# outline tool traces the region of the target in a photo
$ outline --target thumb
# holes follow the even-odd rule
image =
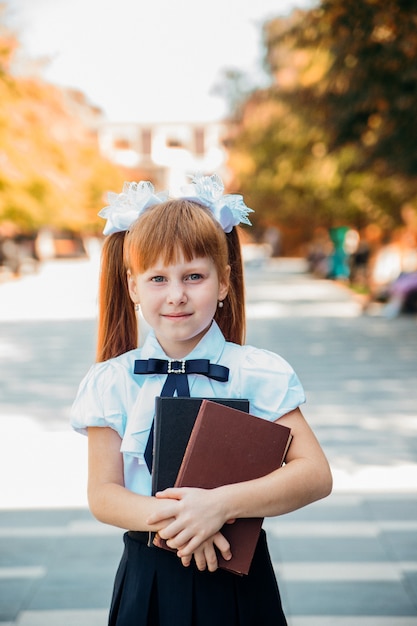
[[[157,492],[154,497],[161,498],[174,499],[179,500],[182,498],[183,494],[183,490],[179,488],[169,488],[162,491]]]

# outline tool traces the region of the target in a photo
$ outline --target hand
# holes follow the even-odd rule
[[[204,542],[194,551],[193,555],[182,556],[181,549],[176,553],[181,559],[182,563],[185,567],[189,566],[193,557],[197,567],[200,571],[204,571],[206,568],[211,572],[218,570],[218,562],[215,545],[225,560],[230,560],[232,556],[229,543],[222,534],[218,532]]]
[[[163,524],[164,528],[159,532],[161,538],[165,539],[170,547],[181,551],[181,557],[190,557],[209,537],[213,537],[220,529],[226,521],[219,492],[215,489],[209,490],[185,487],[187,488],[172,488],[156,494],[157,499],[176,500],[176,512],[171,514],[176,518],[167,524]],[[170,516],[158,511],[148,518],[147,523],[152,526],[160,524]],[[165,510],[171,512],[168,506]]]

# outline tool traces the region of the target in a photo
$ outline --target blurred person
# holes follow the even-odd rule
[[[401,274],[388,288],[388,301],[382,312],[383,316],[392,319],[404,312],[413,313],[417,312],[417,271],[414,272]]]
[[[11,222],[5,222],[0,225],[0,265],[7,269],[13,276],[17,277],[20,276],[22,259],[21,258],[21,250],[17,239],[18,235],[16,226]]]
[[[371,248],[370,243],[366,235],[366,229],[365,229],[359,233],[356,248],[352,251],[350,259],[350,281],[356,285],[366,287],[368,283],[368,268],[371,252]]]
[[[346,238],[347,234],[350,230],[348,226],[337,226],[329,229],[329,235],[333,245],[333,251],[330,256],[329,271],[328,277],[337,280],[346,281],[349,277],[350,273],[349,262],[349,254],[346,248]]]
[[[307,260],[309,271],[320,277],[329,278],[330,270],[330,258],[333,251],[333,244],[330,238],[328,230],[323,227],[317,227],[314,231],[312,240],[307,244]]]
[[[265,229],[263,236],[263,242],[270,247],[270,256],[275,257],[279,257],[281,253],[282,241],[282,237],[281,232],[278,227],[271,225]]]
[[[408,229],[402,227],[395,230],[386,243],[381,245],[380,249],[375,253],[370,263],[370,288],[373,299],[381,301],[386,301],[390,296],[390,287],[402,274],[406,274],[417,271],[417,249],[414,238],[410,233]]]

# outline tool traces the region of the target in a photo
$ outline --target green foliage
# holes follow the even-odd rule
[[[336,149],[350,143],[357,144],[360,151],[360,159],[357,166],[366,169],[376,165],[387,174],[398,173],[412,176],[417,173],[417,125],[415,121],[415,114],[417,99],[417,5],[407,0],[324,0],[320,8],[306,14],[305,18],[293,28],[292,36],[296,38],[297,46],[326,48],[329,52],[329,66],[321,82],[303,89],[303,97],[314,100],[320,109],[321,117],[329,136],[329,148]]]
[[[387,230],[399,223],[401,204],[417,201],[417,124],[415,120],[417,105],[417,4],[403,0],[323,0],[319,7],[306,12],[296,11],[289,18],[273,20],[265,25],[266,62],[273,80],[272,88],[254,94],[246,101],[242,120],[238,122],[231,148],[230,164],[235,176],[235,182],[251,203],[259,223],[275,223],[289,228],[295,225],[305,233],[318,225],[330,226],[345,223],[359,228],[374,221]]]

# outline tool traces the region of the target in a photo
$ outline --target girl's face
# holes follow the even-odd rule
[[[164,265],[159,261],[142,273],[133,275],[128,271],[128,281],[130,294],[133,301],[140,304],[143,317],[154,330],[157,338],[167,356],[174,359],[182,359],[195,347],[210,327],[219,301],[227,297],[229,268],[226,273],[227,279],[220,281],[213,260],[207,257],[197,258],[187,262],[181,254],[177,263],[170,265]]]

